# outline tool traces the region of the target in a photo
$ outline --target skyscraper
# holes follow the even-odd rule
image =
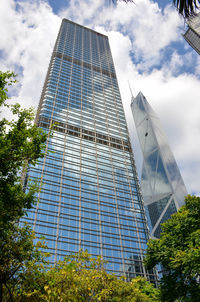
[[[37,236],[44,235],[48,243],[48,249],[51,254],[51,262],[54,263],[66,255],[81,249],[86,249],[94,256],[100,255],[108,261],[107,270],[119,275],[126,274],[128,279],[138,275],[146,275],[150,279],[155,277],[146,273],[142,263],[148,237],[147,225],[139,188],[137,175],[129,141],[128,133],[113,62],[107,36],[96,32],[68,20],[63,19],[53,52],[42,93],[36,119],[37,124],[45,130],[53,129],[53,134],[48,137],[44,158],[40,160],[35,167],[30,167],[27,174],[26,181],[37,180],[40,186],[39,201],[35,208],[30,211],[26,219],[33,227]]]
[[[174,157],[167,141],[167,139],[163,131],[158,118],[142,93],[141,92],[134,98],[133,98],[131,103],[132,111],[143,155],[143,163],[141,184],[141,188],[145,206],[146,206],[149,220],[149,224],[151,232],[151,236],[159,238],[161,230],[161,224],[168,219],[184,204],[184,200],[187,193],[184,183]]]
[[[183,36],[185,39],[196,52],[200,55],[200,13],[198,13],[198,14],[190,18],[188,22],[188,28],[186,32]]]

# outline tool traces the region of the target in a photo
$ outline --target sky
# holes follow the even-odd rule
[[[182,36],[187,28],[184,19],[180,17],[170,1],[160,0],[156,2],[148,0],[134,0],[134,3],[126,4],[120,1],[117,6],[108,0],[26,0],[0,0],[0,70],[14,70],[18,75],[18,84],[10,91],[10,95],[23,106],[32,106],[37,108],[42,88],[53,48],[62,18],[66,18],[107,35],[109,39],[128,126],[139,176],[141,175],[142,157],[130,108],[131,96],[128,81],[135,97],[141,90],[159,117],[180,170],[187,189],[188,193],[200,195],[200,120],[199,116],[200,110],[200,57],[187,43]]]

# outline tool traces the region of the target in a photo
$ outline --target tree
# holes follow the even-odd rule
[[[87,251],[81,251],[77,254],[66,257],[64,261],[60,261],[56,266],[50,269],[42,275],[36,274],[36,278],[34,278],[35,273],[29,272],[24,279],[19,292],[20,301],[26,302],[27,301],[38,302],[49,301],[64,301],[68,302],[73,301],[79,302],[90,301],[115,302],[119,301],[140,302],[154,302],[159,301],[159,294],[157,289],[143,278],[137,278],[132,280],[132,282],[125,282],[123,278],[119,279],[114,275],[108,274],[103,267],[105,263],[99,257],[96,259],[90,256]]]
[[[173,3],[174,5],[177,9],[179,13],[180,14],[186,19],[195,15],[196,10],[199,9],[200,0],[173,0]],[[130,0],[112,0],[113,3],[118,3],[116,2],[122,1],[126,3],[133,2],[133,3],[136,1]]]
[[[147,253],[145,263],[147,269],[152,269],[156,264],[161,264],[166,272],[161,280],[160,289],[161,287],[161,300],[171,302],[180,299],[179,301],[189,301],[196,302],[200,301],[200,197],[197,197],[188,195],[185,200],[185,205],[167,221],[162,224],[162,232],[159,240],[150,240],[148,244]]]
[[[39,157],[43,157],[43,149],[47,134],[33,124],[33,120],[34,116],[33,109],[21,109],[19,104],[8,105],[8,86],[12,85],[15,81],[15,77],[14,73],[8,72],[0,72],[0,105],[9,108],[14,117],[10,122],[4,117],[0,122],[0,301],[5,300],[7,296],[12,302],[12,290],[13,284],[10,280],[14,281],[17,275],[26,265],[30,261],[42,261],[44,258],[38,247],[41,243],[33,244],[34,235],[31,230],[27,225],[23,226],[19,226],[19,221],[22,216],[26,214],[28,209],[32,207],[35,201],[34,193],[35,195],[36,188],[34,184],[30,186],[28,192],[24,192],[20,176],[23,169],[28,163],[34,165]]]
[[[28,109],[21,109],[19,104],[9,105],[5,102],[8,98],[6,85],[12,85],[14,74],[9,72],[5,73],[0,72],[0,104],[9,108],[16,119],[9,121],[4,117],[0,122],[0,197],[0,223],[3,224],[10,222],[16,221],[26,213],[27,209],[31,208],[34,201],[35,186],[31,186],[28,193],[24,193],[20,180],[20,172],[27,163],[34,165],[39,157],[43,157],[43,152],[42,152],[47,135],[35,125],[31,124],[34,118],[34,112],[32,108]],[[0,224],[0,231],[2,230],[2,226]]]
[[[28,225],[21,227],[15,225],[9,224],[10,228],[6,227],[0,242],[0,280],[1,284],[0,301],[15,301],[17,290],[24,279],[24,277],[30,269],[36,273],[40,275],[43,273],[46,262],[46,254],[43,252],[41,252],[41,248],[45,249],[46,247],[44,242],[38,241],[34,243],[35,238],[34,234]]]

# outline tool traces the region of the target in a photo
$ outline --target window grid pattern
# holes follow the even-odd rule
[[[200,35],[193,30],[192,28],[188,28],[188,30],[186,32],[183,36],[185,39],[198,54],[200,54]]]
[[[187,23],[188,23],[188,28],[184,35],[183,36],[185,39],[195,51],[199,54],[200,54],[200,13],[196,14],[190,18],[189,19]]]
[[[148,238],[148,232],[144,210],[139,189],[137,174],[131,149],[125,119],[113,62],[107,37],[91,30],[64,19],[55,45],[44,86],[36,118],[37,125],[47,131],[50,127],[54,135],[49,135],[46,146],[45,157],[39,160],[36,166],[28,168],[27,179],[39,181],[40,187],[38,197],[40,201],[30,212],[25,220],[32,224],[37,236],[44,235],[48,243],[48,250],[51,254],[51,262],[54,263],[66,255],[77,251],[81,248],[86,249],[94,256],[101,255],[107,262],[106,267],[109,272],[114,272],[118,275],[126,275],[128,280],[138,275],[146,276],[151,280],[155,280],[153,272],[145,272],[142,262]]]

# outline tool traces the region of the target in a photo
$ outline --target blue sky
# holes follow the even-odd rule
[[[117,6],[109,5],[109,0],[51,0],[47,1],[41,0],[0,0],[0,69],[5,70],[15,70],[18,74],[19,83],[12,92],[14,99],[24,106],[32,106],[37,107],[52,51],[62,18],[66,18],[108,35],[110,43],[131,138],[133,143],[133,148],[139,173],[141,169],[141,155],[132,117],[130,113],[130,93],[128,85],[128,80],[135,95],[141,90],[160,118],[189,193],[200,194],[199,180],[200,176],[200,121],[199,117],[200,107],[200,57],[184,40],[182,36],[186,29],[184,21],[170,2],[166,1],[135,0],[133,5],[120,2]]]

